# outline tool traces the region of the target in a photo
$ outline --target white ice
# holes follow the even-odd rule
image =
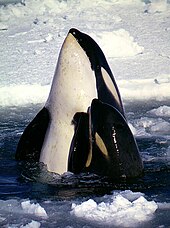
[[[144,136],[163,135],[167,135],[168,137],[170,130],[170,123],[161,118],[144,117],[140,117],[142,118],[137,119],[134,121],[132,126],[131,127],[133,133],[137,136]]]
[[[114,74],[122,96],[123,100],[144,100],[153,99],[161,101],[170,99],[170,71],[169,67],[170,49],[169,41],[170,33],[170,27],[168,17],[170,10],[170,6],[169,1],[151,1],[148,5],[148,1],[134,0],[93,1],[87,0],[83,1],[77,0],[68,1],[42,0],[25,0],[18,4],[9,4],[6,6],[0,5],[0,102],[0,106],[17,106],[40,103],[45,103],[50,89],[50,85],[54,72],[59,51],[68,31],[71,27],[75,27],[92,36],[99,44],[106,56]],[[145,7],[153,7],[157,4],[165,9],[154,12],[150,11],[145,11]]]
[[[162,105],[158,108],[150,111],[147,116],[136,120],[132,124],[133,130],[137,136],[158,134],[165,135],[169,134],[170,128],[168,119],[169,115],[169,106],[165,107],[163,102],[170,100],[170,69],[169,65],[170,55],[170,26],[169,22],[170,8],[169,1],[157,1],[151,0],[147,3],[149,1],[133,0],[83,0],[62,1],[50,0],[25,0],[23,4],[19,4],[4,6],[0,6],[0,105],[7,108],[11,106],[22,106],[30,104],[45,103],[50,88],[50,84],[53,76],[60,47],[70,28],[75,27],[88,34],[91,34],[96,40],[104,51],[114,75],[124,102],[130,102],[142,100],[147,103],[150,100],[162,101]],[[86,211],[88,202],[94,209],[94,221],[106,224],[113,222],[121,226],[126,226],[127,223],[131,227],[137,224],[152,218],[156,209],[169,208],[169,203],[164,205],[147,200],[147,196],[140,194],[134,197],[134,193],[120,192],[116,195],[106,196],[100,199],[90,199],[90,201],[77,200],[76,202],[72,201],[73,207],[71,210],[71,202],[66,202],[66,207],[58,201],[50,201],[41,205],[49,217],[45,219],[40,216],[35,215],[35,208],[31,210],[32,204],[27,200],[22,200],[22,202],[27,202],[28,210],[21,208],[21,200],[0,201],[0,222],[6,222],[7,227],[17,227],[21,226],[30,227],[35,224],[37,227],[42,224],[47,227],[52,223],[58,223],[58,218],[63,216],[67,221],[71,222],[77,208],[79,212],[80,216]],[[16,222],[15,224],[9,224],[9,215],[13,217]],[[167,151],[167,157],[170,158],[170,149],[168,146]],[[30,209],[33,213],[27,213]],[[89,214],[87,220],[91,219]],[[83,210],[81,205],[85,205]],[[113,216],[110,215],[112,210]],[[84,215],[88,215],[88,211]],[[1,0],[0,3],[5,2]],[[6,0],[9,2],[13,0]]]
[[[91,36],[99,45],[100,46],[107,57],[117,57],[115,58],[122,57],[130,57],[143,53],[144,49],[144,47],[139,46],[132,36],[129,33],[129,32],[123,29],[119,29],[119,30],[109,32],[105,31],[100,34],[98,34],[98,36],[94,34],[90,34]]]
[[[25,213],[31,214],[35,214],[36,216],[40,216],[46,218],[48,218],[48,216],[46,212],[43,207],[42,207],[37,203],[31,203],[29,199],[28,201],[21,202],[21,206]]]
[[[45,201],[40,204],[36,202],[31,204],[29,200],[16,200],[18,199],[10,200],[0,200],[0,213],[3,218],[2,222],[4,222],[9,228],[15,227],[30,228],[35,227],[37,228],[42,226],[45,227],[50,227],[51,224],[58,227],[66,227],[67,223],[67,226],[74,227],[74,218],[77,217],[77,224],[84,224],[80,222],[84,220],[86,225],[91,227],[95,226],[95,227],[99,224],[105,227],[108,225],[112,226],[129,227],[136,227],[144,222],[151,220],[154,216],[156,210],[160,208],[160,210],[169,208],[169,204],[156,202],[151,200],[147,200],[147,196],[140,192],[133,192],[129,190],[123,191],[113,191],[111,195],[105,195],[101,197],[95,197],[95,199],[91,199],[85,200],[81,199],[71,200],[70,202],[64,201],[63,202],[57,201]],[[65,219],[65,223],[59,225],[60,217]],[[39,208],[43,213],[37,214],[35,208]],[[9,213],[11,218],[13,218],[12,222],[8,223],[9,217]],[[46,217],[47,211],[48,213],[48,217]]]
[[[158,207],[156,203],[153,201],[147,201],[142,194],[138,197],[136,198],[136,194],[130,191],[125,191],[126,194],[115,193],[111,198],[111,202],[102,202],[98,203],[91,199],[80,204],[72,204],[72,209],[71,214],[75,215],[76,217],[99,223],[104,226],[105,225],[112,225],[126,227],[136,227],[138,223],[146,221],[152,218],[152,217],[154,213]],[[132,200],[133,196],[136,199]]]
[[[0,222],[4,224],[5,222],[6,226],[1,226],[3,227],[14,228],[18,227],[23,228],[39,228],[41,224],[42,223],[38,222],[42,220],[47,220],[48,218],[48,216],[45,209],[38,203],[36,202],[32,202],[29,200],[22,200],[13,199],[9,200],[0,200]],[[12,222],[10,222],[10,218],[12,218]],[[39,221],[35,221],[35,219],[39,220]],[[30,221],[31,219],[31,223]]]
[[[160,75],[155,78],[135,79],[130,79],[120,80],[118,81],[118,85],[120,88],[121,93],[123,98],[126,100],[135,100],[146,101],[150,99],[161,101],[163,101],[167,99],[170,99],[170,89],[169,91],[170,85],[170,75],[161,75],[161,71],[160,74]]]
[[[159,108],[155,109],[153,109],[147,112],[149,113],[156,116],[169,117],[170,117],[170,106],[163,105],[165,106],[160,106]]]

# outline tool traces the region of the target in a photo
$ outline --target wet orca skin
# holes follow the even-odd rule
[[[95,173],[99,175],[108,176],[115,179],[119,179],[120,177],[127,178],[134,178],[142,175],[143,165],[140,155],[136,142],[124,116],[120,113],[117,109],[110,105],[102,102],[98,99],[93,99],[92,103],[89,110],[88,114],[83,113],[77,113],[80,117],[74,122],[75,126],[75,133],[72,142],[70,150],[70,154],[68,162],[68,170],[74,173],[86,172],[90,172]]]
[[[96,42],[89,36],[75,29],[71,29],[68,34],[61,48],[56,68],[49,95],[44,107],[26,128],[21,137],[17,147],[16,156],[16,160],[40,161],[47,165],[49,171],[61,174],[67,171],[78,173],[88,171],[112,177],[125,175],[129,177],[134,177],[139,176],[142,172],[143,167],[142,163],[135,140],[127,124],[119,91],[110,68],[102,51]],[[122,125],[123,132],[117,127]],[[128,158],[129,166],[125,164]],[[113,137],[113,129],[116,136]]]
[[[115,107],[124,115],[124,112],[122,103],[119,91],[117,86],[110,68],[104,55],[101,49],[95,41],[89,36],[75,29],[71,29],[70,32],[76,39],[82,48],[86,53],[90,61],[91,67],[95,74],[96,80],[96,85],[97,89],[98,99]]]
[[[92,102],[90,110],[91,125],[92,151],[91,164],[89,161],[89,165],[87,168],[92,172],[102,175],[113,177],[113,178],[118,177],[136,177],[140,175],[143,168],[143,165],[136,142],[124,116],[115,108],[107,104],[102,102],[95,98]]]

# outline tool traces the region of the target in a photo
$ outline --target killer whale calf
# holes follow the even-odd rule
[[[101,175],[108,176],[117,179],[121,177],[126,178],[136,177],[140,175],[143,169],[143,165],[138,149],[136,142],[132,133],[129,127],[125,118],[117,109],[110,105],[102,102],[98,99],[93,99],[92,103],[89,110],[89,114],[79,113],[75,119],[76,130],[73,138],[73,142],[70,149],[69,164],[68,168],[70,172],[77,173],[82,172],[82,168],[83,166],[83,171],[87,171]]]
[[[24,160],[32,162],[39,161],[46,165],[48,171],[61,174],[69,170],[74,173],[91,172],[101,175],[117,178],[122,176],[131,177],[136,177],[142,174],[143,169],[143,165],[136,142],[127,123],[120,94],[112,73],[105,57],[102,51],[96,42],[88,35],[73,28],[69,31],[61,48],[49,95],[47,101],[42,109],[25,129],[19,141],[15,156],[17,160]]]

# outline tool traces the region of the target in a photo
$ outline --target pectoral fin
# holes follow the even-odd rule
[[[16,154],[15,156],[17,160],[24,160],[39,161],[41,150],[44,140],[46,132],[49,122],[50,118],[48,110],[44,107],[36,116],[32,121],[25,129],[20,139],[17,147]]]

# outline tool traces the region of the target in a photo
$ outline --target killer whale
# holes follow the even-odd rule
[[[105,57],[102,51],[96,42],[89,36],[75,29],[70,30],[61,48],[49,95],[44,107],[26,128],[23,133],[19,141],[16,152],[16,160],[40,161],[47,165],[49,171],[61,174],[66,171],[70,171],[75,173],[79,173],[83,171],[90,171],[101,175],[116,176],[126,175],[130,177],[134,177],[141,174],[143,166],[135,140],[128,127],[124,111],[120,94],[112,73]],[[113,138],[102,135],[98,132],[109,124],[104,120],[99,124],[97,120],[98,112],[105,113],[103,110],[109,110],[106,116],[107,121],[110,117],[111,119],[110,127],[114,128],[114,122],[110,116],[111,114],[116,113],[116,119],[123,124],[126,133],[131,142],[128,147],[128,153],[136,159],[130,159],[132,167],[136,167],[133,173],[120,171],[120,163],[126,160],[122,159],[117,155],[113,163],[115,151],[112,147],[118,146],[122,158],[126,157],[127,153],[123,154],[126,145],[122,146],[123,142],[118,145],[113,142]],[[119,130],[117,130],[119,133],[115,136],[120,138],[119,142],[123,139]],[[125,166],[128,171],[131,168]],[[108,141],[112,139],[112,144]]]
[[[82,113],[76,114],[74,123],[76,127],[75,132],[72,143],[70,149],[70,154],[68,162],[68,170],[74,173],[89,172],[95,173],[97,174],[111,177],[115,179],[122,177],[130,178],[140,176],[143,169],[143,165],[137,145],[133,135],[130,129],[124,116],[114,107],[106,103],[101,102],[99,99],[93,99],[91,105],[89,109],[89,114]]]

